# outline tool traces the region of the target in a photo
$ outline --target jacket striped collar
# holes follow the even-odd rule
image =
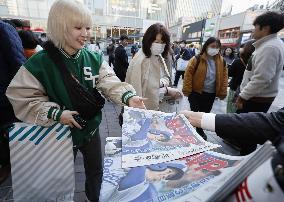
[[[59,51],[60,49],[60,51],[66,58],[71,59],[78,59],[81,53],[81,50],[78,51],[74,56],[70,56],[67,52],[60,48]]]

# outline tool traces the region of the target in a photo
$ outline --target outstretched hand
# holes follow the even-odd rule
[[[202,115],[205,113],[201,112],[196,112],[184,110],[185,111],[181,111],[180,114],[184,114],[185,116],[194,127],[199,127],[199,128],[201,127],[201,123]]]
[[[138,96],[134,96],[130,98],[129,101],[129,107],[139,108],[143,109],[147,109],[146,108],[143,101],[146,100],[147,100],[147,98],[143,98]]]

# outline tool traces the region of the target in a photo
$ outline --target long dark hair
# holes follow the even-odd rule
[[[216,42],[219,47],[221,47],[221,43],[219,39],[214,37],[209,37],[211,38],[208,38],[206,42],[204,44],[200,53],[200,55],[204,55],[202,54],[206,53],[207,47],[211,44],[215,42]]]
[[[146,31],[143,37],[142,43],[142,47],[143,53],[147,56],[145,57],[150,57],[151,55],[151,49],[150,49],[152,44],[156,39],[157,34],[161,34],[162,36],[162,41],[166,44],[163,54],[162,52],[162,56],[165,58],[167,57],[170,45],[170,35],[166,28],[161,24],[160,23],[156,23],[156,24],[151,25]]]
[[[224,49],[223,56],[223,57],[228,55],[226,55],[226,50],[229,49],[231,50],[231,52],[229,56],[227,56],[231,59],[234,59],[235,55],[234,57],[234,52],[233,48],[229,47],[227,47]]]
[[[241,48],[245,48],[244,49],[243,53],[240,53],[240,58],[242,58],[245,64],[247,64],[249,60],[249,59],[254,51],[255,49],[256,48],[252,45],[255,41],[256,40],[251,40],[241,45]]]

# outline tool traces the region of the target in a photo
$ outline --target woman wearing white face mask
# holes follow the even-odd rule
[[[165,59],[167,59],[170,43],[170,37],[168,32],[164,26],[158,23],[157,23],[150,26],[146,31],[143,38],[142,43],[142,48],[136,54],[134,58],[130,62],[126,76],[126,82],[132,85],[136,91],[136,94],[148,99],[144,101],[144,102],[147,109],[155,110],[159,110],[159,103],[161,94],[167,94],[175,98],[181,96],[181,92],[176,89],[168,87],[170,84],[171,72],[171,68],[166,66]]]
[[[220,98],[220,99],[224,99],[227,94],[227,87],[228,79],[227,68],[223,58],[220,54],[220,50],[221,44],[219,39],[212,37],[210,37],[205,43],[199,55],[192,58],[189,62],[188,66],[185,71],[183,86],[183,92],[185,96],[187,96],[190,103],[191,110],[194,111],[206,112],[210,112],[214,102],[216,96]],[[196,128],[197,132],[205,139],[208,138],[204,132],[201,128]]]

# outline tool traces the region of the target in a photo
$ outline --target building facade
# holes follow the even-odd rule
[[[250,38],[252,33],[254,29],[253,22],[255,18],[265,12],[266,10],[260,9],[262,10],[248,10],[244,12],[230,16],[224,17],[220,19],[218,31],[218,36],[220,39],[221,43],[223,47],[236,47]]]
[[[183,26],[199,21],[206,19],[208,19],[219,15],[221,10],[223,0],[185,0],[167,0],[167,11],[166,24],[171,34],[172,40],[175,41],[181,40],[183,32],[182,33]]]
[[[91,10],[93,17],[93,34],[96,39],[101,39],[109,37],[117,38],[122,34],[133,36],[139,36],[144,28],[143,20],[163,23],[166,15],[166,0],[99,0],[79,0],[87,6]],[[0,0],[0,16],[4,18],[17,18],[30,20],[32,29],[40,28],[46,31],[46,25],[49,9],[55,0]]]

